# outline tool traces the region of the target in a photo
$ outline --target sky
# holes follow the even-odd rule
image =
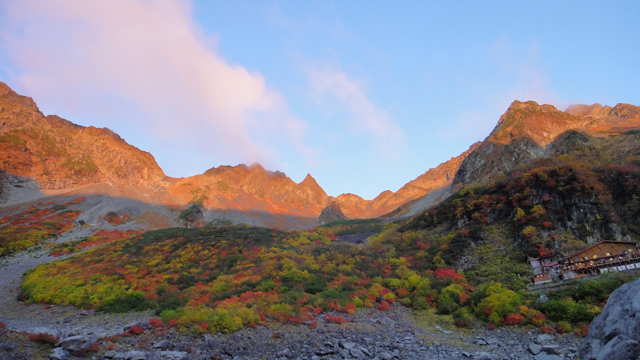
[[[282,171],[299,183],[309,172],[330,196],[351,192],[370,200],[386,189],[394,191],[431,168],[467,150],[472,143],[485,139],[513,100],[551,104],[562,110],[574,103],[613,105],[620,103],[640,104],[640,29],[638,1],[439,1],[217,1],[121,0],[99,1],[69,0],[0,0],[0,79],[21,94],[34,98],[43,114],[55,114],[81,125],[111,128],[129,143],[152,154],[168,176],[183,177],[199,174],[214,166],[260,163],[267,169]]]

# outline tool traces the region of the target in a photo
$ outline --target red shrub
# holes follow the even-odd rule
[[[309,328],[314,329],[317,327],[317,321],[314,321],[308,324],[308,326]]]
[[[282,338],[282,334],[280,332],[276,332],[272,334],[272,338]]]
[[[313,312],[314,314],[319,315],[321,312],[322,314],[322,309],[321,307],[317,307]]]
[[[520,314],[509,314],[505,319],[506,326],[507,325],[517,325],[523,321],[524,319],[524,317]]]
[[[387,301],[383,300],[380,304],[377,305],[377,309],[381,311],[388,311],[390,307],[390,305]]]
[[[542,333],[548,334],[553,332],[555,330],[550,326],[548,325],[544,325],[539,328],[539,331]]]
[[[489,331],[490,330],[495,330],[496,328],[496,327],[493,323],[489,323],[487,327]]]
[[[144,330],[141,326],[137,325],[133,325],[128,331],[133,334],[138,335],[142,334],[144,331]]]
[[[174,326],[178,323],[178,319],[174,319],[169,321],[169,326],[173,327]]]
[[[42,342],[50,344],[54,344],[58,342],[60,339],[60,337],[56,335],[46,333],[43,333],[39,334],[30,334],[28,337],[30,340]]]
[[[345,319],[341,316],[334,316],[330,314],[327,314],[325,318],[326,321],[330,323],[334,323],[339,324],[348,323],[349,321]]]
[[[538,313],[534,315],[532,321],[533,325],[539,326],[540,325],[544,324],[546,320],[546,318],[543,313]]]
[[[151,318],[153,319],[149,319],[149,321],[148,321],[151,326],[155,328],[157,327],[161,327],[163,324],[162,320],[158,318]]]
[[[206,331],[208,328],[208,323],[204,322],[202,322],[199,327],[201,327],[199,328],[203,331]]]
[[[450,278],[450,279],[455,281],[462,280],[462,276],[454,269],[442,268],[440,268],[436,270],[435,271],[436,278],[441,279]]]
[[[108,336],[103,339],[104,342],[117,342],[119,343],[121,339],[120,338],[118,335],[113,335],[115,336]]]

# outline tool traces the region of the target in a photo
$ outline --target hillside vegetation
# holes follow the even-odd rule
[[[238,226],[159,230],[116,241],[68,260],[38,267],[25,275],[21,297],[30,301],[65,304],[117,312],[151,309],[176,326],[194,331],[228,332],[270,321],[314,324],[319,315],[331,312],[325,319],[338,322],[348,321],[348,315],[360,307],[376,307],[382,311],[397,303],[419,310],[434,308],[439,314],[452,316],[458,326],[469,326],[474,318],[496,325],[524,324],[546,326],[548,319],[558,322],[559,332],[582,328],[598,314],[611,291],[630,278],[619,277],[583,283],[573,292],[550,295],[552,302],[536,303],[536,295],[525,291],[531,275],[527,257],[572,252],[602,238],[638,239],[640,220],[640,155],[638,132],[632,131],[613,138],[594,138],[575,132],[566,134],[554,144],[555,155],[519,167],[488,184],[469,187],[458,192],[438,205],[402,224],[390,223],[383,226],[378,220],[338,221],[313,230],[288,232],[272,229]],[[354,233],[378,233],[365,244],[358,246],[339,241],[339,236]]]

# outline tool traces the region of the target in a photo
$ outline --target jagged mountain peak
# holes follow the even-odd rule
[[[310,187],[319,187],[319,185],[313,176],[312,177],[310,173],[308,173],[305,177],[299,184],[300,185],[302,185]]]

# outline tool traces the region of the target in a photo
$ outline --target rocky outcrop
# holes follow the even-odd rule
[[[341,210],[338,201],[332,201],[329,205],[323,209],[320,216],[319,215],[319,220],[320,224],[325,224],[334,221],[345,219],[345,217]]]
[[[593,320],[590,326],[588,335],[583,341],[580,352],[580,358],[586,360],[616,359],[623,360],[640,358],[640,314],[640,279],[622,286],[613,292],[600,315]]]

